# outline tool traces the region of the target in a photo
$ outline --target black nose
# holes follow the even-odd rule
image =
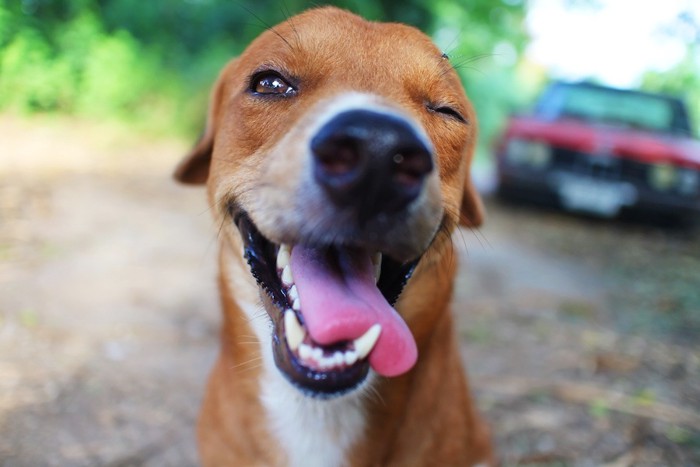
[[[322,127],[311,141],[315,178],[337,206],[355,208],[360,218],[366,220],[378,214],[395,212],[404,208],[420,194],[425,178],[433,169],[432,154],[422,139],[405,119],[387,114],[364,110],[352,110],[337,115]]]

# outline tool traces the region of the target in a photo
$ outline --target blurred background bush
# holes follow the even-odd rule
[[[237,54],[264,29],[310,6],[303,0],[148,0],[0,0],[0,110],[28,114],[47,112],[92,117],[121,119],[156,131],[193,137],[201,128],[209,86],[225,61]],[[549,8],[546,1],[493,0],[378,1],[340,0],[331,3],[356,12],[370,19],[399,21],[414,25],[431,35],[439,46],[445,50],[460,73],[479,114],[482,133],[480,153],[484,154],[492,137],[507,114],[529,102],[547,78],[547,70],[527,59],[525,52],[531,39],[525,18],[529,10]],[[695,115],[700,111],[700,70],[697,47],[700,30],[692,14],[680,8],[673,24],[664,25],[667,35],[681,35],[687,46],[685,58],[668,71],[649,72],[637,81],[648,90],[686,94]],[[605,3],[595,0],[567,0],[562,2],[567,9],[602,9]]]
[[[209,86],[224,63],[266,28],[309,6],[308,2],[297,0],[267,0],[249,1],[205,0],[1,0],[0,5],[0,110],[27,113],[48,112],[93,117],[124,119],[156,130],[192,136],[201,129]],[[494,47],[505,47],[509,56],[521,52],[527,40],[522,24],[525,8],[519,1],[495,2],[488,0],[470,1],[468,6],[445,0],[430,2],[385,0],[374,2],[343,0],[334,3],[371,19],[400,21],[414,25],[434,36],[460,70],[477,106],[481,109],[482,128],[489,134],[508,109],[523,100],[521,89],[513,83],[513,59],[507,67],[483,71],[494,67]]]

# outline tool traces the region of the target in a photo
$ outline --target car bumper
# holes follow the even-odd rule
[[[700,193],[685,195],[679,193],[658,191],[639,180],[621,177],[597,177],[592,174],[559,168],[539,169],[510,165],[499,157],[498,174],[498,192],[509,198],[540,203],[555,204],[568,211],[583,212],[603,217],[613,217],[625,212],[634,212],[642,214],[682,217],[700,217]]]

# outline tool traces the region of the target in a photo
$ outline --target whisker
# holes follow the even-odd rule
[[[484,74],[479,69],[473,66],[467,66],[480,60],[494,56],[495,55],[490,53],[488,54],[481,54],[473,56],[467,57],[459,61],[451,62],[451,69],[454,69],[456,71],[462,69],[470,69],[478,72]],[[450,69],[446,69],[441,75],[442,76],[450,71]]]
[[[244,334],[240,336],[243,338],[249,338],[257,341],[257,336],[252,335],[248,334]]]
[[[379,392],[377,388],[372,385],[368,385],[365,389],[365,393],[362,395],[371,401],[377,402],[379,404],[383,406],[387,405],[385,400]]]
[[[257,312],[251,316],[246,319],[246,322],[249,323],[262,318],[267,317],[267,313],[264,309],[258,312]]]
[[[252,16],[259,21],[260,25],[277,36],[289,47],[291,51],[294,51],[295,49],[289,41],[276,30],[274,26],[271,25],[264,20],[253,11],[249,8],[243,4],[239,4],[240,7],[248,12]]]
[[[258,355],[244,362],[237,363],[229,367],[229,370],[241,370],[245,371],[260,367],[263,358],[262,355]],[[253,366],[248,366],[251,365]]]
[[[300,48],[301,41],[301,37],[294,23],[294,19],[292,14],[289,8],[289,6],[285,0],[282,1],[281,9],[282,13],[285,18],[289,23],[292,30],[296,38],[297,48]]]

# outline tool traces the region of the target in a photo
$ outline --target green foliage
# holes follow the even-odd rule
[[[55,69],[62,69],[51,58],[51,51],[49,46],[46,42],[35,30],[25,30],[18,33],[5,48],[0,63],[2,78],[0,82],[0,102],[5,106],[15,106],[28,110],[44,110],[53,106],[61,92],[52,92],[50,87]]]
[[[695,125],[695,135],[700,135],[700,47],[695,44],[689,44],[687,50],[685,58],[672,69],[664,72],[658,72],[656,71],[648,72],[643,76],[642,88],[649,91],[666,93],[683,97],[686,103],[689,107],[689,111],[691,115],[691,124]]]
[[[437,44],[446,51],[461,77],[467,92],[477,111],[480,133],[477,155],[481,160],[489,156],[492,139],[500,130],[506,115],[527,103],[531,95],[524,93],[515,72],[516,59],[528,41],[522,23],[524,12],[522,3],[517,1],[466,1],[436,0],[431,4],[433,9],[432,23],[424,29],[433,36]]]
[[[149,58],[140,55],[138,45],[129,34],[123,31],[119,31],[113,35],[104,37],[90,47],[82,65],[82,91],[77,101],[77,107],[86,113],[107,114],[113,112],[119,115],[130,114],[138,110],[138,106],[142,98],[150,91],[149,87],[152,83],[152,76],[156,75],[153,63]]]
[[[104,118],[119,118],[173,132],[195,133],[201,128],[209,87],[222,65],[265,29],[310,6],[308,2],[297,0],[148,0],[0,0],[0,109],[26,113],[53,112]],[[333,3],[372,19],[404,22],[416,26],[434,37],[438,45],[447,51],[463,78],[480,114],[483,141],[487,141],[517,99],[511,65],[498,67],[492,54],[497,43],[518,53],[526,40],[521,24],[524,6],[516,0],[437,0],[431,3],[420,0],[382,0],[371,2],[360,0],[340,0]]]

